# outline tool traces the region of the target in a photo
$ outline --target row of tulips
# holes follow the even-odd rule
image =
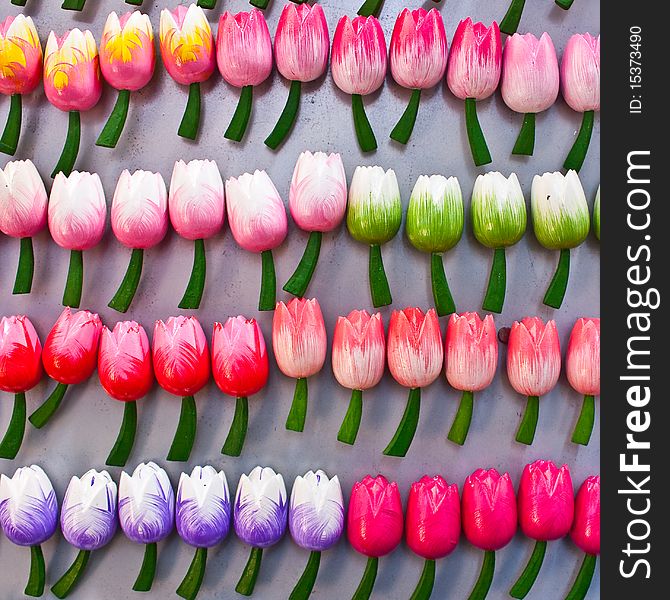
[[[248,418],[248,398],[265,387],[270,369],[263,334],[256,320],[238,316],[213,325],[211,353],[203,329],[195,317],[173,317],[155,324],[152,348],[143,326],[133,321],[118,322],[110,331],[95,313],[65,309],[46,338],[44,349],[30,320],[24,316],[2,317],[0,332],[0,390],[16,394],[12,420],[0,448],[0,457],[15,458],[23,438],[26,414],[25,393],[40,381],[43,369],[58,384],[47,400],[29,418],[34,427],[43,428],[59,408],[68,386],[81,383],[92,375],[97,365],[100,382],[109,396],[126,404],[121,431],[106,464],[124,466],[132,448],[137,424],[136,402],[150,391],[155,378],[162,389],[183,398],[179,425],[167,460],[188,461],[195,438],[197,419],[194,395],[204,387],[211,374],[220,390],[236,399],[235,415],[222,453],[239,457],[245,440]],[[473,417],[474,395],[491,385],[498,365],[498,341],[493,317],[469,313],[451,315],[443,344],[439,321],[433,308],[424,314],[418,307],[392,312],[386,337],[381,315],[356,310],[337,320],[332,342],[332,370],[339,384],[352,391],[349,407],[337,437],[342,443],[354,444],[362,417],[362,393],[379,384],[387,364],[393,379],[410,392],[403,418],[384,455],[406,456],[419,421],[421,389],[433,383],[444,369],[450,386],[462,392],[460,405],[447,439],[463,446]],[[273,321],[272,342],[276,362],[282,374],[297,380],[286,429],[304,431],[308,401],[308,378],[317,374],[324,365],[327,349],[326,329],[317,299],[295,299],[286,304],[278,302]],[[514,323],[508,332],[507,374],[513,389],[527,398],[527,408],[515,439],[524,444],[532,444],[538,419],[540,397],[555,388],[561,369],[561,353],[556,325],[534,316]],[[569,384],[585,398],[572,440],[577,443],[588,445],[594,423],[595,408],[594,397],[600,394],[600,319],[579,318],[572,329],[566,354],[565,369]]]
[[[437,86],[445,76],[450,91],[465,103],[467,132],[474,162],[479,166],[493,161],[478,121],[476,103],[493,95],[500,82],[504,102],[514,111],[526,115],[513,153],[532,156],[535,138],[535,114],[549,109],[557,99],[560,81],[564,98],[572,109],[583,114],[582,126],[563,167],[579,171],[585,158],[600,97],[600,39],[589,34],[574,34],[567,43],[560,67],[550,35],[543,33],[539,40],[532,34],[513,34],[503,48],[498,24],[473,23],[469,17],[458,24],[450,52],[442,18],[437,9],[404,9],[398,17],[391,38],[388,59],[394,81],[413,92],[408,107],[389,136],[405,145],[414,127],[422,91]],[[52,175],[73,170],[79,145],[80,112],[91,109],[99,100],[102,89],[100,74],[120,93],[115,108],[96,143],[107,148],[116,146],[128,113],[130,93],[148,85],[155,67],[152,27],[148,17],[136,11],[120,17],[111,12],[102,34],[99,57],[93,33],[74,29],[60,38],[51,31],[44,52],[44,86],[48,100],[60,110],[69,112],[70,124],[66,145]],[[240,100],[225,137],[239,142],[243,138],[251,112],[252,90],[272,74],[273,44],[263,14],[257,10],[221,16],[216,42],[203,10],[194,4],[161,11],[160,46],[163,62],[170,76],[179,84],[189,86],[188,103],[178,133],[191,140],[196,138],[200,120],[200,84],[211,76],[216,66],[227,83],[242,90]],[[281,75],[290,82],[289,96],[279,121],[264,143],[275,150],[289,135],[298,114],[302,84],[324,76],[331,50],[329,32],[321,6],[289,3],[284,7],[274,39],[274,60]],[[362,98],[382,87],[387,71],[387,46],[380,23],[375,17],[342,17],[338,22],[333,41],[331,67],[335,85],[352,98],[355,129],[361,150],[370,152],[378,146],[364,109]],[[12,108],[0,149],[13,154],[16,149],[21,122],[21,94],[32,92],[39,83],[42,58],[40,40],[30,17],[8,17],[0,29],[0,63],[9,65],[0,72],[0,92],[12,95]]]
[[[237,244],[247,251],[262,254],[262,274],[258,310],[274,310],[276,295],[276,279],[272,251],[284,242],[288,229],[286,209],[276,188],[265,170],[229,178],[224,185],[216,163],[210,160],[176,161],[168,193],[161,173],[123,170],[111,202],[111,228],[117,239],[132,251],[129,267],[109,306],[120,312],[128,311],[140,281],[144,251],[163,241],[170,221],[178,234],[196,244],[192,273],[179,308],[198,309],[204,290],[206,270],[205,240],[221,232],[227,207],[230,230]],[[288,206],[297,227],[310,233],[304,256],[283,289],[298,297],[304,296],[317,265],[323,233],[336,229],[345,218],[352,238],[369,246],[369,278],[373,306],[391,305],[392,297],[383,263],[381,246],[395,237],[402,223],[402,203],[395,171],[377,166],[356,168],[347,194],[346,174],[339,154],[303,152],[298,158],[291,181]],[[107,216],[105,196],[99,176],[86,172],[58,173],[49,195],[32,161],[10,161],[0,172],[0,231],[22,240],[14,293],[29,293],[35,268],[31,238],[47,225],[56,244],[70,251],[70,266],[62,304],[79,307],[83,282],[83,252],[101,242]],[[464,229],[464,203],[458,178],[421,175],[413,188],[407,210],[406,233],[413,247],[431,255],[431,278],[435,306],[440,317],[457,311],[444,270],[442,255],[458,244]],[[583,187],[575,170],[564,175],[558,172],[534,176],[531,192],[531,215],[536,238],[544,248],[561,251],[558,266],[543,300],[547,306],[561,308],[569,280],[570,250],[585,241],[590,228],[590,214]],[[478,175],[471,196],[471,212],[474,235],[481,244],[495,250],[483,310],[500,313],[503,309],[506,287],[506,248],[517,243],[525,234],[527,218],[526,202],[516,174],[506,177],[497,171]],[[599,238],[600,208],[599,191],[594,204],[594,230]]]
[[[73,565],[50,589],[59,598],[66,597],[81,579],[91,553],[110,543],[119,523],[128,540],[145,545],[145,558],[132,590],[150,591],[156,573],[157,543],[167,538],[175,526],[182,540],[196,549],[192,563],[176,594],[184,598],[195,599],[204,577],[208,549],[222,543],[230,531],[231,512],[236,537],[251,547],[250,557],[235,591],[250,597],[260,570],[263,551],[280,541],[288,528],[294,543],[311,553],[306,567],[290,596],[290,600],[307,600],[315,585],[322,553],[336,544],[346,530],[350,545],[369,560],[362,580],[352,599],[367,600],[373,591],[379,558],[392,552],[400,543],[404,533],[407,546],[426,561],[412,600],[427,600],[433,592],[436,562],[455,551],[462,531],[470,543],[486,552],[481,574],[469,599],[485,599],[494,578],[495,552],[510,543],[519,525],[524,535],[536,541],[532,559],[509,593],[515,598],[524,598],[532,587],[540,570],[548,542],[568,535],[585,554],[583,565],[567,598],[579,600],[586,596],[600,551],[600,476],[590,476],[581,484],[576,499],[568,466],[557,467],[552,461],[539,460],[525,466],[516,495],[509,473],[500,474],[494,469],[478,469],[465,480],[460,498],[458,486],[439,476],[425,476],[411,485],[404,514],[398,485],[382,476],[367,476],[353,485],[347,511],[338,477],[330,477],[321,469],[296,477],[289,500],[282,475],[267,467],[257,467],[241,476],[232,507],[225,473],[208,465],[180,475],[176,498],[167,473],[153,462],[140,464],[131,475],[122,472],[118,488],[108,473],[92,469],[70,481],[61,506],[60,523],[64,538],[79,551]],[[40,597],[45,586],[45,567],[40,545],[54,534],[58,520],[58,502],[49,478],[38,465],[19,468],[11,479],[3,474],[0,483],[0,525],[12,543],[31,547],[31,576],[24,593]]]

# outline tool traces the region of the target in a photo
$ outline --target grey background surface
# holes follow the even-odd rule
[[[390,166],[397,172],[404,205],[419,174],[457,175],[468,207],[474,177],[488,169],[517,172],[528,202],[532,175],[560,168],[581,120],[562,100],[538,118],[536,152],[530,160],[509,155],[523,118],[506,108],[499,95],[480,103],[479,115],[495,161],[484,169],[473,167],[466,139],[462,104],[442,85],[424,94],[414,134],[405,148],[387,138],[410,96],[388,77],[384,88],[364,101],[380,147],[375,154],[362,156],[355,141],[349,99],[335,87],[329,75],[305,87],[298,122],[288,142],[275,154],[262,144],[284,105],[289,86],[277,73],[255,91],[254,110],[246,139],[238,145],[222,138],[239,95],[216,74],[203,86],[202,133],[194,144],[175,135],[186,101],[186,90],[169,79],[159,59],[151,85],[133,96],[127,126],[114,152],[93,144],[115,100],[115,92],[106,85],[99,105],[82,116],[82,148],[76,168],[100,173],[109,203],[122,168],[160,171],[168,184],[175,159],[215,158],[224,178],[257,168],[266,168],[286,202],[294,161],[303,149],[341,152],[349,179],[358,164]],[[541,457],[570,465],[576,489],[589,474],[599,473],[599,424],[587,449],[569,442],[581,401],[562,375],[558,386],[542,400],[536,444],[528,448],[513,441],[525,401],[509,386],[504,370],[505,346],[501,346],[499,372],[491,387],[478,395],[472,427],[464,449],[445,441],[460,396],[441,378],[424,391],[421,419],[413,445],[404,461],[380,454],[395,430],[405,405],[406,393],[387,373],[379,386],[365,395],[363,421],[356,446],[348,447],[335,440],[350,395],[332,377],[329,352],[324,370],[310,380],[310,402],[305,433],[297,434],[283,429],[294,386],[272,363],[268,386],[250,401],[249,433],[241,458],[223,457],[219,452],[233,416],[234,400],[221,394],[212,381],[197,397],[200,429],[189,465],[164,461],[179,415],[179,400],[156,387],[139,407],[139,430],[129,469],[142,460],[155,459],[167,469],[175,486],[180,472],[207,462],[225,470],[234,495],[238,477],[258,464],[272,466],[284,475],[289,490],[294,477],[316,467],[340,476],[347,499],[353,482],[367,474],[380,472],[399,483],[404,503],[410,483],[425,474],[439,473],[459,485],[478,466],[508,470],[516,484],[525,464]],[[10,473],[19,466],[38,462],[49,473],[61,501],[70,476],[103,465],[121,422],[122,406],[106,396],[95,377],[69,391],[58,417],[42,432],[28,427],[23,448],[16,461],[0,463],[0,472]],[[495,317],[498,328],[530,314],[557,320],[564,351],[571,327],[578,316],[599,316],[599,246],[593,235],[573,253],[571,280],[563,309],[554,312],[540,302],[559,256],[540,247],[530,229],[524,239],[508,252],[508,288],[504,314]],[[197,315],[210,338],[212,323],[238,313],[258,318],[270,346],[272,314],[256,312],[261,258],[238,249],[226,225],[221,235],[207,241],[208,275],[202,306]],[[35,239],[36,273],[31,296],[11,296],[19,241],[1,236],[0,306],[2,314],[28,313],[43,340],[60,312],[69,255],[43,233]],[[351,240],[344,226],[323,238],[321,259],[308,293],[319,297],[330,338],[337,317],[355,308],[372,309],[367,282],[367,248]],[[154,320],[174,315],[191,267],[193,246],[171,231],[159,246],[147,252],[140,290],[127,316],[143,323],[151,335]],[[118,534],[109,546],[93,555],[85,580],[71,597],[90,599],[138,597],[130,589],[140,565],[143,549]],[[24,130],[16,158],[33,158],[47,183],[65,138],[67,116],[48,104],[41,89],[24,100]],[[387,324],[392,308],[432,305],[428,256],[415,251],[402,233],[382,249],[395,304],[381,311]],[[101,245],[85,253],[85,278],[82,306],[98,311],[108,326],[123,318],[107,306],[125,270],[130,253],[116,241],[109,227]],[[467,216],[465,235],[444,261],[458,310],[480,310],[493,253],[475,242]],[[519,31],[550,32],[560,56],[569,36],[577,32],[599,33],[599,3],[593,0],[578,0],[568,13],[545,0],[527,3]],[[50,29],[90,28],[98,41],[108,12],[129,9],[121,0],[89,0],[82,14],[62,11],[57,0],[29,0],[25,12],[33,16],[44,44]],[[306,563],[307,555],[287,538],[266,552],[254,597],[262,599],[287,597]],[[351,597],[366,562],[343,540],[324,555],[313,598],[336,599]],[[569,539],[550,543],[541,576],[528,599],[539,600],[565,597],[583,557]],[[234,588],[249,551],[234,535],[211,552],[200,598],[236,598]],[[463,538],[456,551],[438,565],[434,598],[465,598],[476,580],[483,555]],[[407,599],[419,578],[423,561],[403,545],[381,561],[374,598]],[[172,598],[194,552],[174,534],[159,546],[158,571],[151,598]],[[502,600],[532,551],[532,542],[518,533],[510,545],[497,553],[497,570],[489,598]],[[0,536],[0,598],[16,598],[25,585],[30,554]],[[508,1],[449,0],[435,6],[443,13],[450,45],[458,20],[469,15],[485,22],[503,18]],[[287,241],[275,253],[279,290],[295,268],[308,236],[290,223]],[[58,533],[44,545],[48,583],[56,582],[76,553]],[[591,205],[599,180],[599,119],[581,177]],[[331,37],[340,15],[357,11],[358,1],[324,1]],[[387,0],[380,18],[388,40],[403,0]],[[221,0],[210,16],[214,28],[222,10],[248,10],[243,0]],[[29,410],[34,409],[54,385],[46,379],[28,394]],[[157,35],[160,9],[173,2],[145,0],[143,10],[150,15]],[[0,406],[0,429],[4,430],[11,412],[11,397],[5,394]],[[283,3],[274,0],[266,13],[272,35]],[[588,598],[599,598],[598,569]],[[19,11],[5,1],[1,15]],[[0,99],[3,120],[10,102]],[[121,469],[110,469],[117,482]]]

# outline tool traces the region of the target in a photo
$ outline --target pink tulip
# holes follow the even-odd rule
[[[385,365],[385,341],[383,321],[380,312],[370,316],[366,310],[353,310],[345,317],[338,317],[335,327],[332,344],[332,370],[338,382],[344,387],[352,390],[348,411],[338,433],[338,440],[345,443],[354,444],[357,435],[362,415],[362,392],[377,385],[383,376]]]
[[[303,432],[306,415],[308,395],[307,378],[319,372],[324,364],[327,348],[327,337],[321,309],[317,299],[294,298],[287,304],[278,301],[274,314],[272,338],[275,357],[279,369],[287,376],[296,379],[296,386],[292,406],[286,422],[286,429]]]
[[[476,101],[486,99],[494,93],[500,80],[502,56],[502,49],[500,31],[495,20],[489,28],[480,22],[474,23],[469,17],[460,22],[454,35],[447,68],[447,84],[454,95],[465,102],[467,132],[474,162],[478,166],[490,163],[491,157],[477,117]]]
[[[387,49],[383,30],[378,20],[373,16],[365,17],[359,16],[352,19],[344,15],[339,21],[336,28],[333,41],[331,68],[334,82],[344,93],[352,95],[352,105],[358,142],[362,151],[371,151],[377,148],[377,143],[364,109],[362,96],[371,94],[381,87],[385,79],[387,68]]]
[[[532,587],[543,562],[547,541],[555,540],[567,535],[573,522],[574,510],[574,492],[569,469],[565,464],[559,469],[552,461],[538,460],[524,467],[518,491],[518,502],[519,522],[524,535],[536,541],[535,549],[529,563],[533,565],[533,569],[526,568],[509,593],[516,598],[524,598]]]
[[[437,85],[445,74],[448,50],[447,39],[441,14],[434,8],[427,12],[423,7],[412,11],[406,8],[398,15],[393,31],[390,44],[390,61],[393,78],[401,86],[413,90],[409,105],[391,133],[390,138],[406,145],[412,132],[416,118],[422,90],[429,89]]]
[[[385,455],[405,457],[413,438],[418,424],[420,406],[421,388],[430,385],[439,375],[442,368],[444,351],[438,318],[434,309],[428,310],[425,314],[418,308],[409,307],[399,311],[393,311],[389,324],[387,348],[388,365],[394,379],[401,385],[410,389],[406,410],[393,438],[384,451]]]
[[[310,5],[306,3],[296,4],[290,2],[284,6],[278,23],[274,41],[274,51],[277,68],[281,75],[291,82],[290,93],[285,107],[274,129],[266,139],[264,144],[275,150],[285,139],[292,128],[298,113],[301,83],[313,81],[322,76],[326,71],[330,46],[328,27],[322,8],[319,4]]]
[[[559,74],[558,61],[551,37],[545,31],[539,40],[531,33],[523,35],[514,33],[505,43],[502,60],[502,73],[501,94],[506,105],[514,111],[525,114],[522,127],[513,150],[513,154],[532,155],[535,141],[535,114],[546,110],[552,106],[556,100],[559,89]]]
[[[561,365],[561,358],[558,334],[555,322],[551,320],[544,324],[540,317],[526,317],[520,322],[514,321],[509,334],[507,360],[507,374],[512,387],[520,394],[527,396],[527,406],[515,440],[521,443],[532,444],[534,438],[539,412],[539,397],[551,391],[558,381]]]
[[[270,75],[273,63],[272,46],[270,35],[263,13],[253,7],[250,12],[240,12],[234,15],[227,11],[220,17],[216,41],[216,54],[218,68],[224,80],[231,85],[242,89],[237,109],[224,137],[237,141],[243,138],[251,112],[253,88],[267,79]]]
[[[447,438],[462,446],[467,436],[473,412],[473,392],[481,391],[490,385],[495,375],[498,357],[497,334],[493,317],[488,315],[482,320],[477,313],[467,312],[460,315],[453,313],[448,322],[446,337],[445,359],[447,380],[452,387],[463,392],[459,408]]]

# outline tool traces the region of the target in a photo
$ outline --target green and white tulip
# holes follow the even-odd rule
[[[594,232],[596,237],[600,242],[600,186],[599,184],[596,194],[594,203],[593,216],[593,224]]]

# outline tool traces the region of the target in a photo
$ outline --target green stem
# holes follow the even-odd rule
[[[431,596],[433,590],[435,577],[435,560],[430,559],[426,559],[424,565],[422,573],[418,583],[410,599],[411,600],[428,600]]]
[[[420,410],[421,388],[412,388],[409,392],[408,398],[405,410],[400,423],[392,439],[386,448],[384,449],[383,454],[389,456],[404,457],[407,453],[416,431],[418,423]]]
[[[262,273],[258,309],[260,311],[270,311],[275,309],[276,301],[276,277],[272,251],[270,250],[261,251],[262,267]]]
[[[187,600],[194,600],[198,593],[205,575],[207,555],[207,548],[200,547],[196,549],[194,556],[187,572],[184,578],[176,591],[177,595]]]
[[[242,86],[240,97],[236,109],[228,127],[224,134],[224,138],[240,142],[244,136],[251,114],[253,94],[253,85]],[[212,6],[207,8],[213,8],[216,0],[211,1]],[[202,3],[204,0],[200,0]]]
[[[551,282],[543,299],[544,304],[558,310],[561,306],[566,292],[569,276],[570,264],[570,249],[561,249],[558,265]]]
[[[8,428],[0,444],[0,458],[9,459],[14,459],[18,453],[25,433],[26,415],[26,404],[25,393],[20,392],[15,394],[14,399],[13,411]]]
[[[390,138],[400,143],[405,144],[408,142],[415,124],[421,97],[421,89],[413,89],[408,105],[397,123],[390,134]]]
[[[91,551],[87,550],[79,550],[78,554],[70,567],[58,581],[52,586],[51,590],[54,595],[60,599],[67,597],[81,579],[85,570]]]
[[[106,465],[122,467],[125,466],[134,443],[137,427],[137,407],[135,401],[124,402],[124,410],[122,424],[115,443],[106,460]]]
[[[129,110],[130,94],[130,90],[119,90],[115,105],[96,142],[97,146],[109,148],[115,148],[119,140],[127,119],[127,115]]]
[[[512,0],[512,1],[503,19],[500,24],[500,31],[511,36],[517,31],[524,7],[525,4],[525,0]]]
[[[539,415],[539,396],[528,396],[526,406],[521,423],[516,436],[516,441],[530,446],[533,443]]]
[[[363,394],[362,390],[353,389],[352,392],[347,412],[340,428],[338,432],[337,439],[341,442],[351,445],[353,445],[356,439],[362,416],[362,398]]]
[[[206,259],[205,248],[203,239],[198,239],[194,241],[194,256],[192,269],[188,284],[183,296],[178,306],[183,309],[199,309],[203,294],[206,276]]]
[[[251,5],[259,9],[264,10],[266,9],[269,3],[269,0],[250,0],[250,5]]]
[[[483,310],[497,313],[501,313],[503,309],[506,291],[506,262],[505,247],[494,249],[494,255],[485,298],[482,306]]]
[[[484,600],[486,597],[492,583],[495,567],[495,551],[485,551],[483,564],[478,578],[468,600]]]
[[[533,585],[536,580],[545,556],[547,542],[538,540],[535,544],[533,552],[524,570],[510,591],[511,596],[520,600],[524,598],[530,591]]]
[[[383,5],[383,0],[365,0],[365,1],[358,11],[358,15],[367,17],[372,16],[378,17]]]
[[[371,596],[378,570],[378,557],[368,557],[365,570],[361,580],[351,600],[368,600]]]
[[[197,5],[203,8],[204,9],[214,9],[216,5],[217,1],[218,0],[198,0]]]
[[[38,409],[37,409],[29,416],[29,420],[34,427],[41,428],[49,421],[59,407],[63,399],[65,393],[68,387],[68,384],[58,383],[54,390]]]
[[[197,424],[197,414],[195,401],[193,396],[186,396],[182,398],[181,410],[179,422],[169,451],[167,456],[167,460],[172,461],[188,461],[195,439]]]
[[[71,250],[69,264],[68,273],[62,301],[62,305],[74,308],[79,308],[81,301],[82,290],[83,284],[83,252],[80,250]]]
[[[568,10],[570,9],[572,5],[574,0],[555,0],[555,4],[564,10]]]
[[[584,162],[589,146],[593,128],[595,112],[593,110],[584,112],[579,132],[567,157],[566,158],[563,166],[567,170],[571,169],[579,172]]]
[[[309,557],[308,562],[299,580],[289,596],[289,600],[307,600],[311,594],[317,577],[320,563],[321,551],[311,551]]]
[[[4,131],[0,139],[0,151],[9,155],[14,155],[18,145],[20,134],[22,119],[22,99],[21,94],[13,94],[10,98],[10,109]]]
[[[595,399],[593,395],[584,395],[582,407],[572,438],[572,443],[580,444],[585,446],[588,445],[593,430],[595,417]]]
[[[28,581],[24,593],[26,596],[38,597],[42,596],[44,592],[45,582],[45,562],[41,547],[38,545],[30,546],[31,555],[30,572]]]
[[[596,566],[597,556],[595,555],[586,554],[576,579],[565,600],[582,600],[585,598],[590,586]]]
[[[444,268],[442,254],[434,252],[431,255],[431,280],[433,296],[436,309],[438,316],[444,316],[456,312],[455,304],[449,287]]]
[[[11,0],[11,4],[17,6],[25,6],[27,1],[28,0]]]
[[[237,584],[235,589],[237,593],[247,596],[251,596],[253,592],[261,565],[263,548],[252,547],[249,557],[242,574]]]
[[[86,0],[64,0],[61,7],[66,10],[81,11],[84,7]]]
[[[157,559],[157,544],[154,542],[145,545],[144,555],[142,565],[137,577],[132,588],[134,591],[143,592],[147,592],[151,590],[155,575]]]
[[[136,248],[132,250],[130,261],[127,270],[121,283],[116,293],[107,306],[122,313],[127,312],[138,288],[143,266],[143,249]]]
[[[534,151],[535,137],[535,129],[536,117],[535,113],[525,113],[522,126],[514,146],[512,153],[518,155],[532,156]]]
[[[126,3],[131,5],[140,6],[142,5],[143,1],[144,0],[125,0]]]
[[[298,432],[303,432],[306,417],[308,397],[307,378],[297,378],[296,382],[293,399],[289,414],[286,421],[286,429]]]
[[[465,98],[466,125],[467,133],[473,159],[476,166],[480,166],[491,163],[492,159],[482,130],[477,115],[476,100],[473,98]]]
[[[296,119],[300,103],[301,85],[301,81],[292,81],[290,86],[289,95],[285,106],[273,130],[267,138],[264,143],[272,149],[276,149],[284,140],[288,135],[292,128]]]
[[[472,391],[463,391],[458,410],[448,435],[449,440],[459,445],[463,446],[467,437],[473,414],[473,404],[474,395]]]
[[[376,308],[392,304],[392,298],[382,259],[381,246],[377,244],[371,244],[369,252],[369,278],[371,294],[373,302],[373,306]]]
[[[361,151],[366,152],[370,152],[377,149],[377,144],[375,136],[370,123],[367,117],[361,95],[357,94],[352,94],[352,105],[355,131]]]
[[[233,420],[228,434],[222,449],[220,453],[231,456],[240,456],[244,443],[248,426],[248,402],[247,397],[240,396],[236,398],[236,406]]]
[[[80,115],[78,111],[69,111],[69,116],[67,136],[61,155],[51,175],[53,179],[59,172],[63,172],[65,176],[70,176],[77,158],[80,142]]]
[[[195,140],[199,129],[201,106],[200,83],[196,82],[189,84],[189,91],[187,104],[178,130],[178,136],[185,138]]]
[[[308,242],[302,257],[295,271],[283,288],[286,291],[299,298],[303,297],[314,273],[319,256],[322,238],[322,233],[318,231],[312,231],[309,236]]]
[[[13,294],[26,294],[31,292],[34,270],[34,259],[32,237],[25,237],[20,239],[20,249],[18,266],[13,290]]]

